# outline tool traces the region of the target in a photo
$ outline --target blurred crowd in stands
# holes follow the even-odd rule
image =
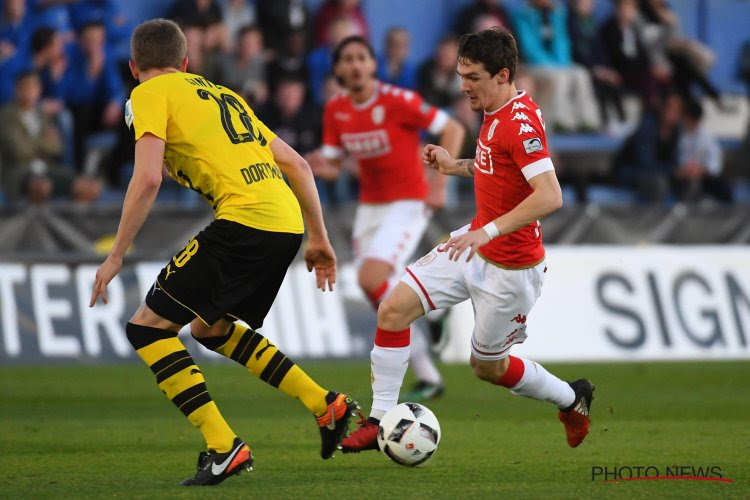
[[[699,41],[682,36],[679,17],[666,0],[599,0],[611,4],[610,15],[601,21],[594,14],[597,0],[527,0],[506,3],[500,0],[478,0],[465,4],[428,59],[420,63],[410,58],[409,20],[389,30],[378,60],[378,77],[383,81],[419,91],[427,101],[446,110],[463,123],[468,132],[462,157],[473,157],[481,117],[469,109],[455,70],[459,35],[501,25],[515,32],[523,62],[516,87],[528,90],[544,111],[548,135],[595,134],[618,139],[619,150],[611,154],[611,167],[595,173],[577,171],[574,164],[559,163],[562,182],[576,186],[577,197],[584,202],[590,182],[628,191],[634,201],[662,202],[711,200],[732,202],[734,176],[750,177],[750,128],[734,151],[725,152],[704,124],[704,104],[709,101],[720,111],[728,106],[708,76],[715,54]],[[123,103],[136,83],[128,71],[128,42],[132,26],[116,0],[4,0],[0,29],[0,201],[40,203],[53,197],[83,202],[121,198],[132,170],[133,140],[123,120]],[[172,0],[164,15],[180,23],[188,41],[189,70],[241,93],[263,121],[303,155],[320,145],[322,105],[338,88],[331,66],[331,47],[351,34],[369,36],[371,31],[359,0],[324,0],[314,12],[304,0]],[[319,182],[322,200],[333,204],[356,199],[356,169],[334,184]],[[471,198],[471,185],[455,184],[451,196],[455,203]],[[750,63],[746,55],[744,73],[750,82]]]

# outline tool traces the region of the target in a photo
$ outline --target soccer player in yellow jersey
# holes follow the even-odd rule
[[[305,219],[309,233],[304,258],[310,271],[314,270],[318,288],[332,290],[336,276],[336,257],[328,239],[311,171],[307,162],[263,124],[239,95],[198,75],[185,73],[187,62],[185,37],[177,25],[170,20],[156,19],[142,23],[132,32],[130,69],[139,83],[126,106],[126,119],[135,132],[135,167],[126,195],[114,246],[96,274],[90,306],[100,297],[107,303],[107,285],[121,268],[124,253],[145,221],[160,187],[163,164],[174,181],[201,194],[215,210],[215,220],[189,242],[164,266],[145,300],[126,326],[127,337],[140,357],[151,369],[161,390],[202,433],[209,451],[200,453],[197,473],[182,485],[213,485],[252,465],[252,451],[229,426],[208,393],[203,375],[176,335],[189,322],[194,337],[207,348],[237,361],[265,382],[300,400],[317,418],[322,440],[321,457],[330,459],[341,440],[357,404],[350,397],[323,389],[255,329],[260,327],[301,244]]]

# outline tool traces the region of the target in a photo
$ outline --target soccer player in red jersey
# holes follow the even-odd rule
[[[495,28],[462,36],[460,43],[457,71],[462,80],[462,88],[474,111],[484,111],[484,120],[478,137],[475,159],[456,160],[442,147],[427,144],[423,153],[423,163],[444,174],[474,177],[477,212],[471,223],[453,232],[449,240],[406,268],[406,274],[378,309],[378,324],[372,356],[373,405],[369,418],[341,443],[345,453],[377,448],[377,422],[396,403],[408,360],[410,324],[425,313],[471,299],[475,310],[475,327],[472,335],[470,364],[478,378],[510,389],[512,393],[550,402],[557,406],[571,447],[577,447],[587,435],[590,423],[588,415],[594,388],[590,381],[581,379],[568,383],[549,373],[539,363],[510,355],[511,346],[526,339],[526,318],[540,293],[546,266],[539,219],[562,206],[561,191],[548,150],[541,111],[526,93],[515,88],[514,79],[518,62],[517,46],[512,34],[504,29]]]
[[[362,37],[352,36],[341,41],[333,51],[334,73],[345,90],[330,99],[325,106],[323,122],[323,146],[321,152],[326,162],[317,162],[316,175],[330,180],[339,174],[343,155],[348,154],[355,158],[359,167],[360,199],[353,226],[353,238],[359,285],[376,309],[397,282],[426,229],[432,210],[441,208],[445,200],[445,178],[432,171],[428,181],[425,167],[420,159],[420,132],[424,130],[440,135],[440,144],[451,154],[458,154],[465,134],[463,127],[444,112],[428,104],[415,92],[379,82],[375,77],[376,61],[371,45]],[[419,398],[428,399],[442,393],[442,380],[430,357],[428,346],[423,334],[415,332],[411,363],[419,382]]]

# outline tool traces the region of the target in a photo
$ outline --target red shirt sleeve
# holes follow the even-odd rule
[[[438,114],[442,112],[437,108],[424,101],[422,97],[415,92],[408,90],[397,89],[394,94],[395,105],[399,107],[400,115],[404,124],[411,128],[418,129],[429,129],[435,120]]]
[[[528,165],[544,158],[549,158],[549,153],[544,129],[542,123],[533,111],[525,110],[521,110],[513,114],[510,122],[506,125],[504,133],[507,151],[516,166],[521,169]]]

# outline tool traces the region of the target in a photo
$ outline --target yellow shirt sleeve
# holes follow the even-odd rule
[[[168,120],[167,101],[165,96],[158,94],[146,89],[136,87],[132,93],[131,98],[131,103],[135,136],[136,141],[146,133],[150,133],[158,137],[166,142],[167,136],[167,124]]]

